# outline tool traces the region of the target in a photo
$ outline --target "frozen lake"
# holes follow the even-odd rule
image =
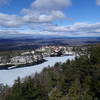
[[[66,62],[66,60],[70,59],[70,60],[74,59],[74,56],[64,56],[62,57],[49,57],[45,58],[47,61],[48,59],[48,61],[41,64],[28,67],[19,68],[15,69],[7,70],[0,70],[0,83],[6,84],[10,86],[12,86],[14,82],[18,77],[23,78],[25,77],[33,74],[33,76],[36,72],[39,73],[45,68],[49,66],[51,67],[57,62],[63,62],[61,63]]]

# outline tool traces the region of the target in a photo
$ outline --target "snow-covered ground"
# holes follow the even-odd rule
[[[18,77],[23,78],[30,75],[34,75],[36,72],[39,73],[46,67],[51,66],[51,67],[57,62],[62,62],[62,63],[69,59],[71,60],[75,58],[74,56],[65,56],[61,57],[49,57],[45,58],[47,61],[48,59],[48,61],[41,64],[28,67],[19,68],[8,70],[0,70],[0,83],[6,84],[10,86],[12,86],[14,82]]]

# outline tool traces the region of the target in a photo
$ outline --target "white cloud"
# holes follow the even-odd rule
[[[0,0],[0,6],[2,6],[6,4],[10,4],[8,3],[12,0]]]
[[[0,13],[0,26],[3,27],[20,27],[24,25],[29,27],[30,26],[39,26],[40,24],[44,26],[44,23],[46,27],[46,23],[48,26],[48,23],[52,23],[56,21],[65,20],[63,19],[68,19],[67,17],[61,9],[61,8],[65,7],[64,8],[69,6],[71,3],[71,1],[69,0],[43,0],[43,2],[40,1],[42,0],[37,0],[32,3],[32,7],[28,8],[30,9],[25,9],[25,8],[22,10],[23,14],[22,16],[12,15]],[[46,9],[46,10],[45,10],[40,9],[42,10],[37,9],[42,7],[40,6],[45,6],[45,8],[47,4],[48,5]],[[35,8],[35,9],[32,8],[36,7]],[[47,9],[49,11],[46,11]]]
[[[50,15],[42,14],[39,16],[39,21],[42,22],[51,22],[59,19],[63,19],[67,17],[60,11],[52,11]]]
[[[100,5],[100,0],[96,0],[96,4],[99,5]]]
[[[57,32],[64,35],[68,36],[70,34],[71,37],[72,35],[75,36],[100,36],[100,23],[92,24],[87,23],[83,22],[85,23],[76,23],[72,25],[64,26],[52,26],[50,27],[49,25],[49,27],[44,30],[46,30],[50,32]]]
[[[6,34],[10,35],[8,34],[13,35],[46,35],[50,36],[48,35],[57,36],[62,36],[62,34],[58,34],[57,32],[52,32],[52,33],[48,31],[38,31],[36,32],[32,30],[15,30],[12,29],[8,30],[0,30],[0,34]]]
[[[22,11],[24,15],[24,21],[26,21],[32,23],[36,23],[34,24],[39,23],[49,23],[47,22],[51,23],[58,20],[61,21],[59,20],[65,19],[69,20],[68,18],[64,13],[62,9],[65,8],[66,8],[71,5],[71,0],[35,0],[32,4],[32,5],[29,9],[25,9],[25,7]]]
[[[0,26],[3,27],[20,27],[24,25],[31,26],[36,26],[34,25],[38,26],[41,25],[40,24],[44,26],[44,24],[53,23],[53,22],[62,20],[67,19],[67,17],[64,13],[61,8],[67,8],[70,4],[71,6],[71,1],[69,0],[42,0],[44,1],[40,0],[37,0],[32,3],[32,7],[31,7],[27,9],[24,8],[23,10],[23,14],[22,16],[12,15],[0,13]],[[2,2],[6,2],[10,0],[0,0],[1,4]],[[41,9],[42,5],[43,6],[46,8],[45,10]],[[36,7],[35,8],[35,9],[32,8]],[[39,7],[40,9],[38,9]],[[39,25],[37,25],[38,23]]]
[[[23,17],[23,19],[25,22],[29,22],[34,24],[39,23],[49,23],[47,22],[52,23],[54,21],[58,20],[67,19],[67,18],[62,11],[58,10],[54,11],[56,10],[53,10],[49,13],[45,13],[35,12],[35,10],[33,14],[30,10],[30,14],[29,11],[27,15],[26,13]]]
[[[41,35],[45,35],[60,36],[77,36],[75,37],[80,36],[100,36],[100,23],[91,24],[87,23],[83,22],[85,23],[76,23],[72,25],[60,26],[55,26],[51,24],[48,24],[47,28],[46,26],[45,29],[40,31],[38,30],[31,30],[33,29],[26,30],[20,29],[22,30],[18,29],[20,30],[17,29],[13,30],[15,29],[2,30],[1,28],[0,33],[0,34],[4,33],[5,34],[30,34],[37,35],[35,34]]]
[[[35,7],[36,9],[40,9],[43,10],[41,9],[46,10],[53,10],[51,9],[56,10],[61,9],[67,7],[71,5],[71,1],[69,0],[36,0],[36,1],[32,3],[32,7],[34,8]]]
[[[18,16],[14,15],[9,15],[1,13],[0,14],[0,26],[7,27],[18,27],[22,25],[22,18]]]

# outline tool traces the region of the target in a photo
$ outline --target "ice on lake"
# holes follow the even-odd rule
[[[12,86],[14,82],[18,77],[23,78],[25,77],[33,74],[33,76],[36,72],[39,73],[45,68],[49,66],[51,67],[57,62],[61,62],[62,63],[67,61],[68,59],[71,60],[75,58],[74,56],[64,56],[60,57],[47,57],[45,58],[47,61],[41,64],[28,67],[19,68],[8,70],[0,70],[0,85],[1,83],[6,84],[10,86]]]

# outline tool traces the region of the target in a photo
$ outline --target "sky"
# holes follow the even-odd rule
[[[2,36],[10,34],[14,34],[19,35],[23,34],[39,35],[43,35],[60,36],[77,37],[84,36],[82,37],[90,36],[88,37],[96,36],[96,37],[100,36],[100,0],[0,0],[0,35]]]

